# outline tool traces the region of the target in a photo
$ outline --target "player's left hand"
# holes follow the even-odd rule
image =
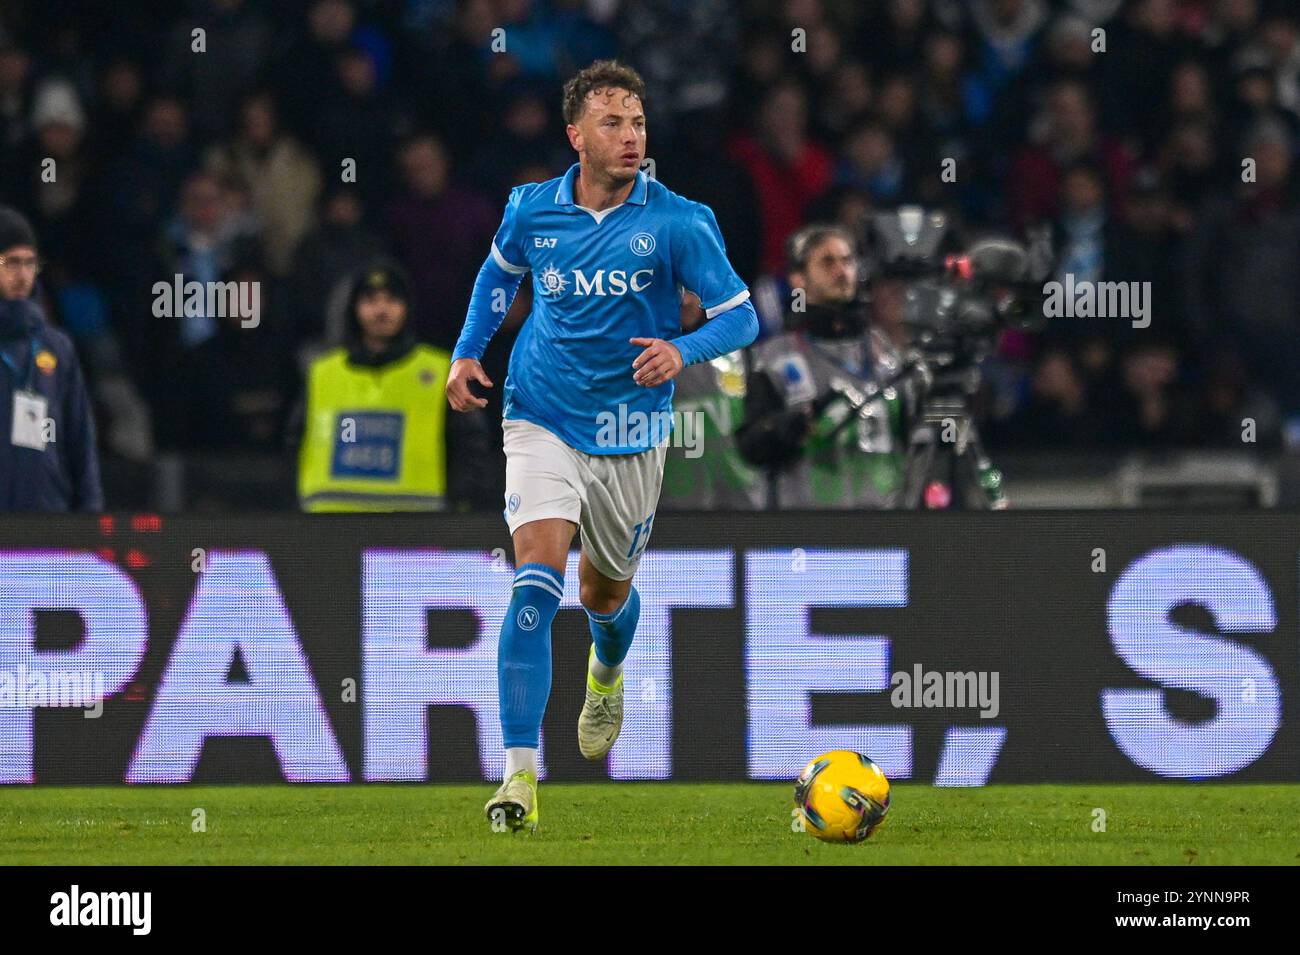
[[[674,378],[683,369],[683,361],[680,353],[676,346],[665,340],[653,338],[630,338],[630,344],[643,346],[643,350],[633,363],[634,380],[638,385],[649,387],[660,385]]]

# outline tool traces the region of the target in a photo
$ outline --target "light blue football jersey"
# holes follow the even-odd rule
[[[535,298],[511,353],[504,395],[504,417],[528,420],[550,430],[573,448],[595,455],[642,452],[667,436],[667,432],[646,431],[644,440],[634,427],[609,427],[611,422],[664,421],[672,412],[673,382],[647,388],[634,383],[632,363],[643,348],[628,342],[633,337],[672,339],[681,335],[679,308],[682,288],[697,294],[709,318],[745,303],[750,292],[728,261],[716,219],[708,206],[680,197],[640,171],[626,202],[598,213],[575,204],[573,187],[580,168],[576,163],[560,178],[513,188],[491,252],[499,267],[516,275],[531,271]]]

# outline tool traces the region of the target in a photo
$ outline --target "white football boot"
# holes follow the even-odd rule
[[[597,760],[605,756],[613,746],[620,732],[623,719],[623,681],[621,672],[612,688],[602,688],[590,673],[590,665],[595,653],[594,643],[590,648],[585,700],[578,722],[579,747],[583,756],[589,760]]]
[[[485,813],[495,831],[518,831],[525,828],[534,833],[537,829],[539,816],[538,810],[537,783],[535,775],[527,770],[519,770],[503,782],[485,806]]]

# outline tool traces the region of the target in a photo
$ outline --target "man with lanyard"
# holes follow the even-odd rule
[[[96,512],[103,508],[92,407],[73,344],[65,334],[46,323],[40,306],[31,298],[40,266],[35,235],[27,219],[8,207],[0,207],[0,420],[9,428],[8,441],[0,441],[0,511],[51,512],[76,511]]]

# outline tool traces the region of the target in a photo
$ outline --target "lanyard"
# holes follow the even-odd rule
[[[29,390],[34,378],[35,361],[39,346],[37,338],[34,334],[30,339],[30,348],[25,377],[20,371],[17,365],[7,352],[0,350],[0,358],[12,372],[16,380],[21,379],[22,383],[18,390]]]

